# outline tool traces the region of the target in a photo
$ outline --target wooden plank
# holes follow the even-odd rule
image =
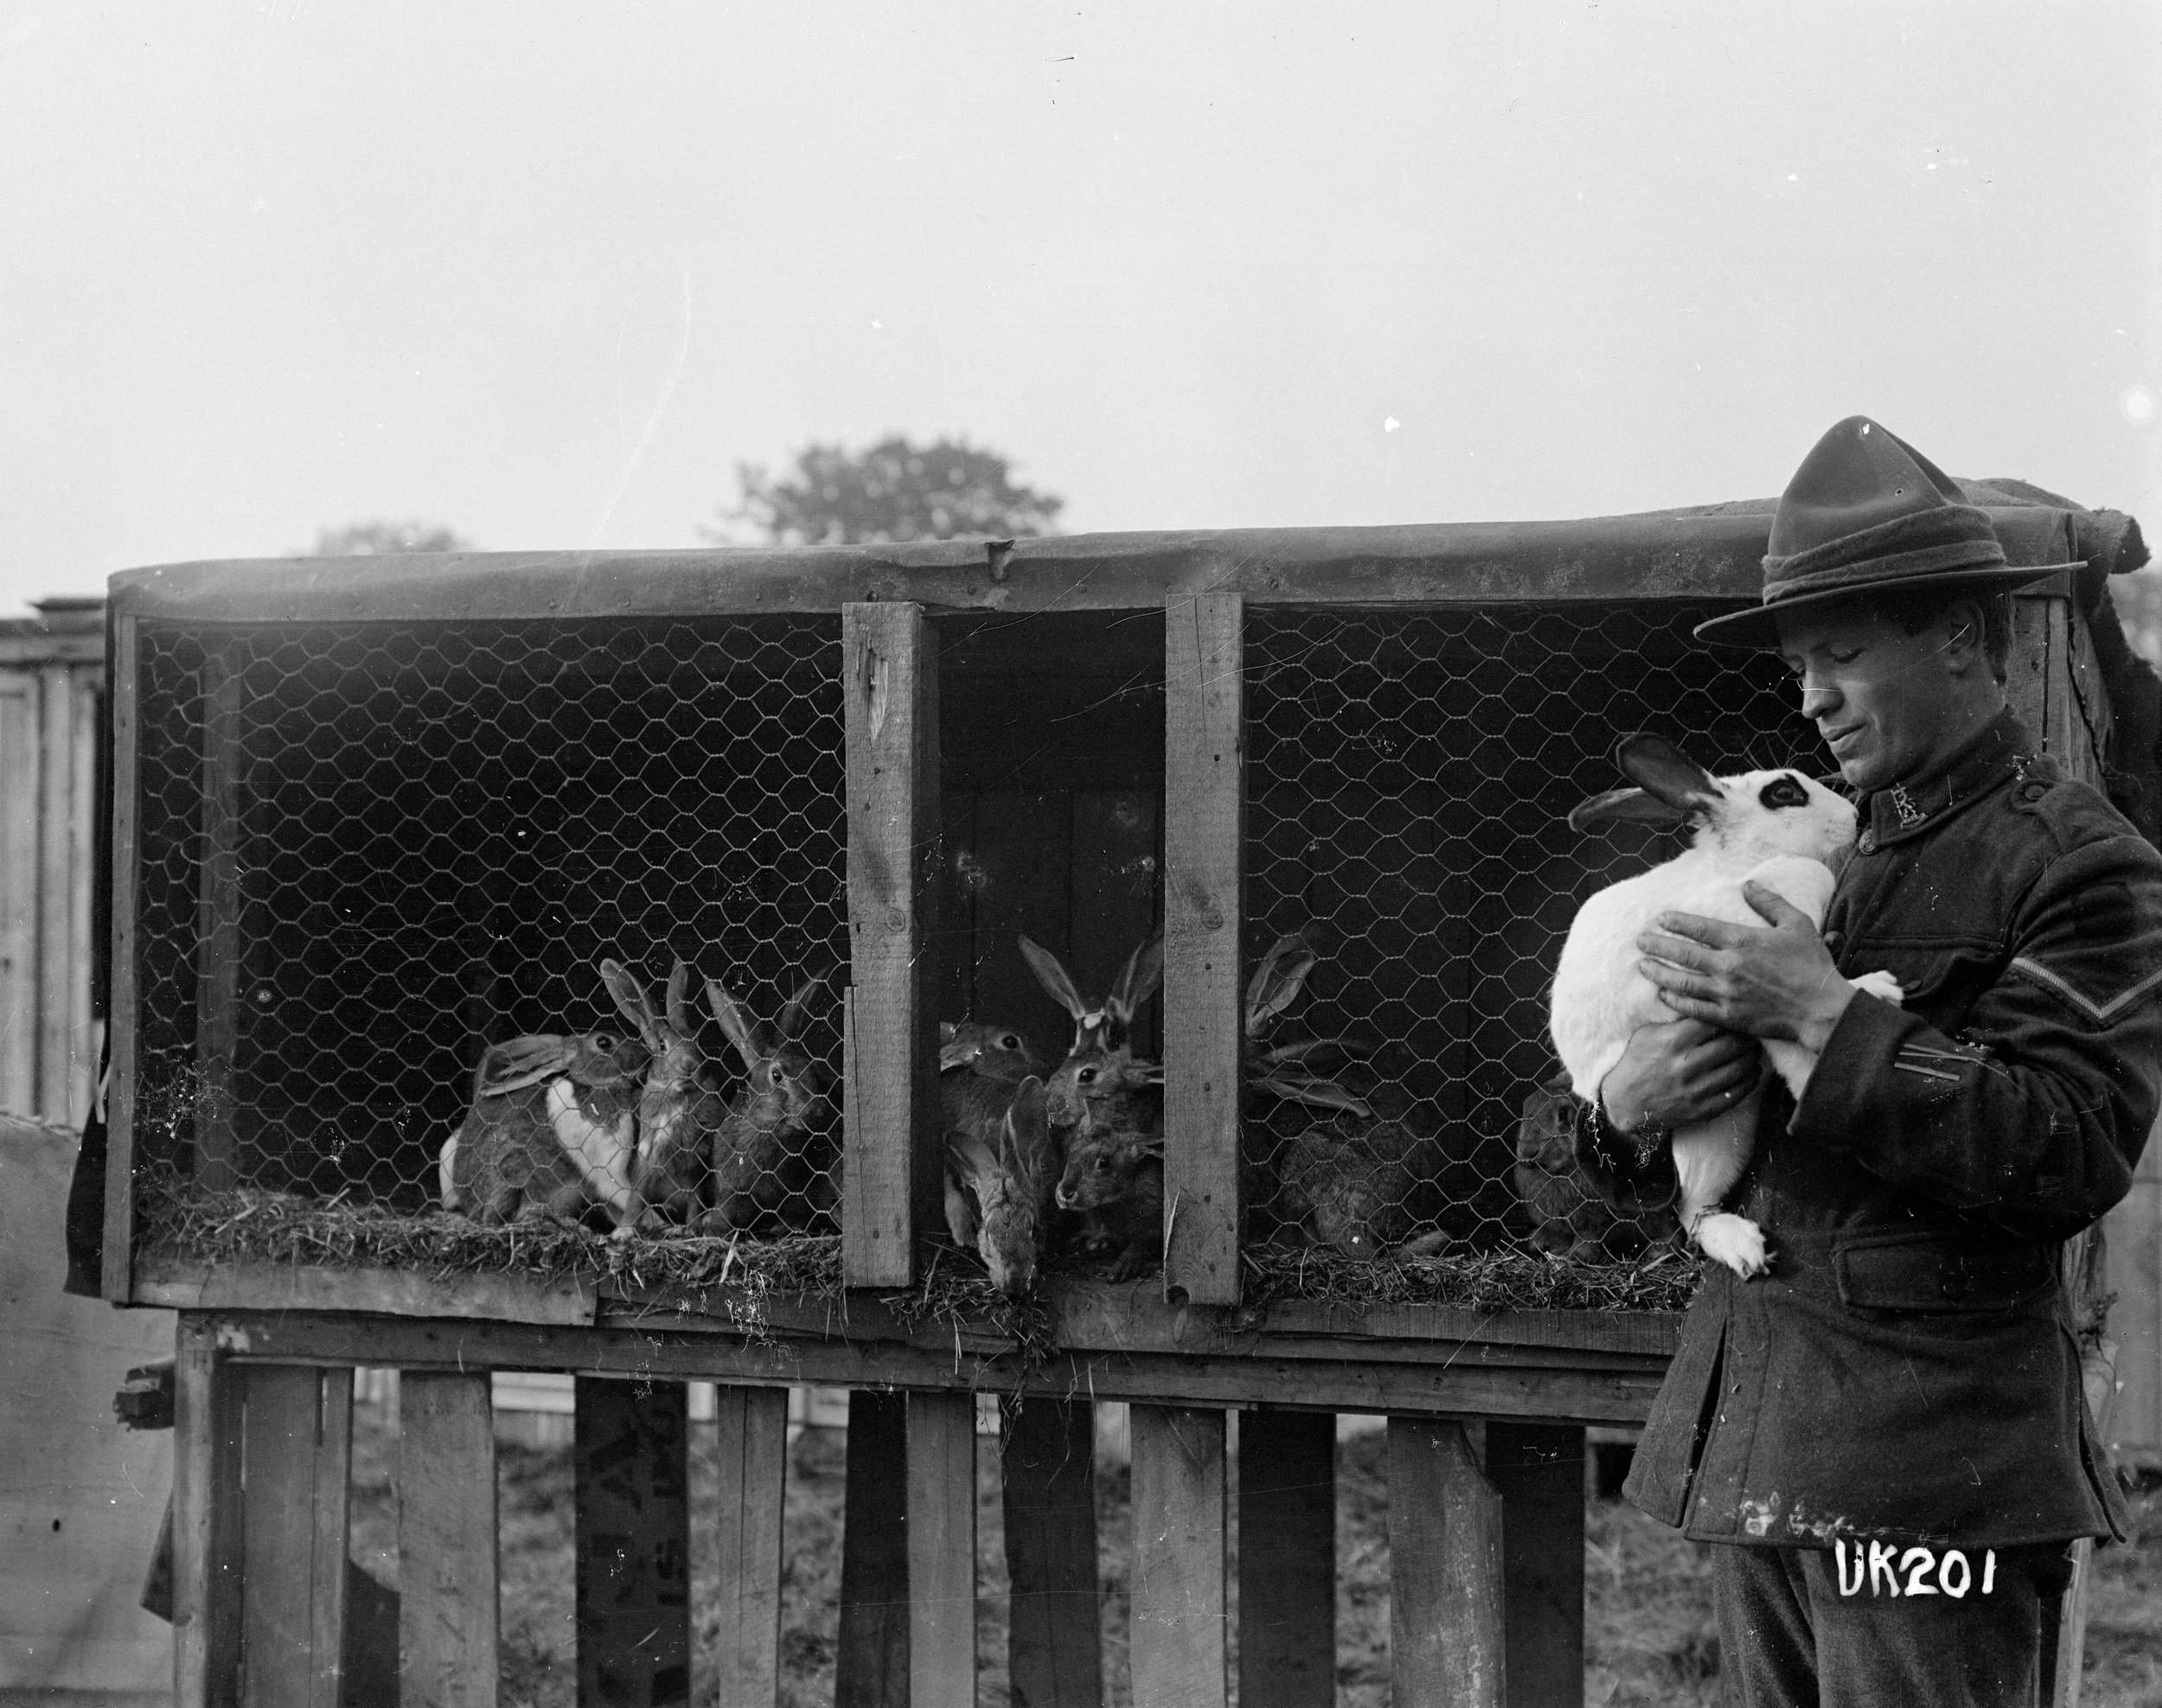
[[[310,1268],[269,1263],[212,1263],[187,1261],[162,1255],[145,1258],[138,1265],[135,1303],[185,1309],[265,1309],[360,1311],[434,1318],[470,1317],[506,1321],[569,1325],[591,1324],[596,1320],[597,1297],[594,1279],[477,1273],[438,1276],[407,1270]]]
[[[139,716],[138,679],[139,652],[135,617],[113,617],[113,678],[111,683],[112,799],[110,904],[112,943],[108,1024],[112,1029],[101,1275],[101,1295],[118,1304],[130,1300],[132,1279],[133,1186],[133,1122],[139,1021],[137,967],[138,737]]]
[[[298,1366],[263,1366],[246,1370],[244,1435],[243,1703],[246,1708],[340,1708],[348,1563],[348,1497],[351,1442],[351,1371]]]
[[[1396,1364],[1359,1354],[1333,1360],[1289,1360],[1262,1348],[1247,1354],[1199,1358],[1154,1353],[1063,1354],[1032,1363],[1005,1347],[993,1352],[844,1338],[735,1335],[288,1313],[220,1313],[218,1318],[232,1355],[259,1361],[298,1361],[444,1369],[488,1367],[567,1371],[734,1383],[1090,1394],[1095,1398],[1233,1406],[1260,1404],[1341,1411],[1539,1418],[1592,1423],[1642,1423],[1664,1374],[1657,1359],[1634,1369],[1582,1371],[1555,1366],[1479,1366],[1437,1345],[1430,1361]]]
[[[1210,593],[1167,606],[1166,613],[1165,977],[1166,1297],[1209,1304],[1237,1303],[1240,1282],[1239,1079],[1243,1043],[1240,944],[1244,810],[1244,600],[1236,594]]]
[[[907,1399],[907,1547],[911,1618],[909,1673],[911,1703],[971,1705],[976,1698],[975,1549],[975,1400],[972,1393],[911,1393]]]
[[[1008,1671],[1013,1708],[1096,1708],[1102,1698],[1094,1466],[1094,1407],[1084,1399],[1028,1398],[1007,1409],[1008,1427],[1001,1447],[1002,1506],[1009,1585]]]
[[[579,1700],[588,1708],[683,1708],[690,1701],[689,1536],[687,1390],[682,1383],[625,1381],[579,1376],[574,1385],[575,1557]]]
[[[67,1041],[61,1070],[64,1078],[55,1106],[58,1118],[79,1133],[93,1107],[100,1054],[93,1008],[94,957],[96,944],[99,761],[99,729],[101,667],[77,666],[70,674],[70,744],[73,750],[72,783],[69,803],[71,862],[65,894],[67,961],[70,969],[64,1004]]]
[[[1563,521],[1077,534],[1020,540],[993,571],[982,541],[930,541],[849,547],[433,554],[339,560],[227,560],[139,568],[112,579],[112,609],[125,616],[170,615],[197,623],[539,618],[661,615],[713,616],[834,611],[852,602],[899,600],[1005,612],[1086,610],[1137,611],[1215,591],[1239,592],[1259,604],[1571,603],[1630,598],[1695,598],[1757,605],[1772,506]],[[2037,506],[1987,510],[2009,559],[2018,564],[2062,562],[2066,513]]]
[[[904,1318],[873,1298],[851,1299],[844,1323],[829,1300],[747,1295],[739,1289],[643,1289],[592,1276],[559,1278],[240,1263],[221,1266],[159,1254],[142,1260],[138,1303],[225,1311],[298,1309],[577,1325],[604,1319],[611,1327],[739,1334],[752,1316],[776,1332],[902,1340],[918,1345],[1001,1349],[1014,1344],[988,1322],[970,1328]],[[1279,1303],[1264,1313],[1177,1308],[1135,1289],[1079,1276],[1047,1276],[1043,1293],[1059,1342],[1071,1350],[1257,1355],[1327,1359],[1349,1356],[1442,1361],[1469,1357],[1583,1369],[1636,1370],[1669,1356],[1678,1342],[1682,1314],[1570,1310],[1487,1313],[1426,1305],[1340,1307],[1324,1303]]]
[[[943,1139],[937,1117],[937,834],[940,823],[937,649],[920,606],[898,603],[848,605],[842,621],[849,835],[848,861],[855,1071],[847,1087],[843,1221],[843,1276],[850,1287],[906,1286],[913,1278],[914,1244],[942,1226]]]
[[[1335,1699],[1335,1419],[1333,1415],[1259,1408],[1240,1415],[1238,1431],[1239,1588],[1240,1591],[1239,1699],[1243,1708],[1330,1708]]]
[[[714,1644],[718,1708],[771,1708],[777,1698],[784,1500],[785,1492],[788,1393],[785,1388],[728,1387],[717,1391],[715,1421],[720,1487],[715,1518],[719,1574],[713,1602],[720,1625]]]
[[[1455,1708],[1501,1708],[1510,1698],[1506,1686],[1501,1496],[1482,1475],[1461,1423],[1398,1416],[1389,1419],[1392,1701],[1404,1708],[1445,1703]]]
[[[901,1392],[857,1389],[848,1394],[843,1546],[835,1691],[835,1708],[908,1708],[910,1669],[909,1561],[906,1528],[908,1481],[906,1399]]]
[[[1131,1475],[1134,1547],[1131,1583],[1130,1654],[1134,1700],[1138,1704],[1176,1704],[1206,1708],[1228,1702],[1225,1415],[1219,1410],[1136,1404],[1131,1412]]]
[[[1506,1672],[1512,1704],[1571,1708],[1583,1702],[1584,1623],[1584,1434],[1581,1427],[1496,1421],[1487,1424],[1485,1470],[1487,1481],[1501,1495],[1503,1512],[1503,1591],[1506,1610]]]
[[[34,795],[15,797],[22,804],[35,803],[30,816],[36,828],[38,912],[37,1042],[35,1112],[44,1119],[67,1120],[74,982],[86,969],[71,957],[69,899],[83,851],[74,846],[75,816],[72,809],[75,784],[69,671],[66,665],[48,665],[39,672],[38,737],[42,752],[38,788]]]
[[[207,649],[202,667],[203,715],[201,797],[201,857],[195,965],[198,1093],[194,1107],[195,1185],[204,1191],[227,1190],[240,1183],[234,1072],[240,1021],[242,809],[241,792],[245,732],[242,676],[221,649]]]
[[[183,1315],[176,1334],[172,1599],[175,1708],[230,1708],[238,1704],[241,1631],[243,1378],[219,1357],[215,1333],[207,1319]]]
[[[499,1612],[496,1481],[489,1378],[483,1369],[464,1372],[409,1369],[402,1372],[400,1386],[399,1504],[400,1692],[403,1708],[483,1708],[497,1701]]]
[[[39,906],[36,814],[16,809],[0,816],[0,1109],[24,1116],[36,1110]],[[44,754],[37,735],[38,676],[32,672],[0,672],[0,799],[16,803],[42,798],[40,771]]]

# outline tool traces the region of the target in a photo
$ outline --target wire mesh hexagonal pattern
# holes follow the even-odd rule
[[[649,1042],[598,969],[612,957],[665,1020],[664,986],[677,957],[689,965],[690,1054],[707,1129],[724,1121],[761,1072],[704,998],[703,979],[717,979],[766,1046],[788,998],[815,976],[831,991],[846,983],[846,816],[838,617],[190,627],[144,624],[139,637],[135,816],[136,1156],[210,1188],[241,1185],[421,1208],[441,1191],[438,1152],[471,1104],[485,1051],[521,1036],[587,1037],[644,1084]],[[815,1157],[763,1161],[790,1178],[763,1184],[737,1220],[808,1227],[820,1212]],[[813,989],[800,1041],[816,1080],[839,1078],[836,1010]]]
[[[1701,646],[1690,631],[1713,607],[1633,601],[1629,604],[1257,610],[1247,618],[1246,962],[1257,969],[1286,937],[1312,949],[1314,968],[1276,1015],[1249,1010],[1247,1100],[1249,1238],[1320,1245],[1357,1256],[1530,1249],[1596,1260],[1632,1257],[1673,1224],[1616,1217],[1571,1168],[1570,1100],[1556,1089],[1545,995],[1576,906],[1592,892],[1677,851],[1677,837],[1634,826],[1579,836],[1565,822],[1572,806],[1623,781],[1611,758],[1619,737],[1637,729],[1666,733],[1714,771],[1786,765],[1822,771],[1821,749],[1775,657]],[[1275,1092],[1303,1078],[1331,1081],[1360,1107],[1335,1110]]]

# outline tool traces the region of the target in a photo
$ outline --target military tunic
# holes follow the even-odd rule
[[[1843,976],[1885,969],[1903,986],[1903,1007],[1858,992],[1832,1035],[1798,1107],[1773,1082],[1737,1208],[1764,1226],[1777,1254],[1769,1275],[1745,1282],[1711,1263],[1624,1491],[1642,1510],[1703,1541],[1828,1547],[1835,1538],[1982,1548],[2124,1532],[2125,1510],[2093,1438],[2058,1276],[2062,1244],[2123,1198],[2162,1097],[2162,858],[2100,794],[2063,776],[2008,713],[1991,725],[1939,778],[1866,797],[1862,838],[1832,900],[1824,933]]]

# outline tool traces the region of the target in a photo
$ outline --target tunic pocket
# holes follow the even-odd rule
[[[1986,1246],[1941,1233],[1905,1232],[1856,1238],[1834,1244],[1832,1269],[1841,1302],[1859,1309],[1944,1315],[1992,1314],[2011,1310],[2041,1296],[2056,1283],[2056,1248],[2042,1244]]]

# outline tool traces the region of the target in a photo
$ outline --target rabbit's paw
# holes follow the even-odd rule
[[[1759,1225],[1743,1217],[1716,1212],[1704,1216],[1697,1224],[1696,1240],[1706,1255],[1723,1263],[1745,1279],[1763,1273],[1769,1265],[1764,1238]]]
[[[1903,988],[1895,976],[1889,972],[1881,969],[1857,977],[1850,982],[1855,988],[1897,1006],[1903,1005]]]

